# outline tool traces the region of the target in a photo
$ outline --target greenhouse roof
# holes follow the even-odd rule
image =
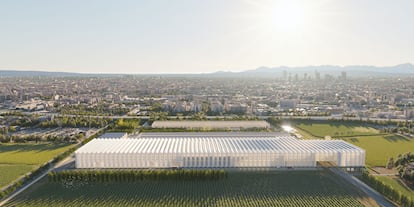
[[[155,121],[152,125],[153,128],[198,128],[215,129],[238,128],[268,128],[270,127],[269,123],[263,120],[252,120],[242,121],[234,120],[232,121]]]
[[[76,153],[168,153],[200,153],[204,154],[249,153],[272,152],[300,152],[302,151],[313,152],[324,151],[322,152],[335,151],[355,151],[362,152],[364,150],[357,147],[342,140],[299,140],[289,134],[279,133],[244,133],[222,132],[220,133],[142,133],[137,139],[95,139],[85,145],[76,151]]]

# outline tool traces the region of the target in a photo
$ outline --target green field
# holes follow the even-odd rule
[[[0,188],[10,183],[17,178],[23,175],[32,170],[33,170],[33,165],[19,164],[0,164]]]
[[[345,123],[330,121],[298,121],[295,123],[295,127],[300,129],[316,137],[323,138],[326,136],[337,137],[349,137],[358,136],[377,135],[381,132],[378,130],[369,126],[362,126],[358,124],[349,122]]]
[[[355,145],[360,147],[366,150],[366,164],[370,166],[385,166],[389,158],[392,157],[396,158],[398,154],[402,154],[408,152],[414,152],[414,139],[407,138],[400,136],[389,134],[391,135],[368,136],[364,137],[348,138],[344,138],[344,140]]]
[[[385,183],[390,186],[396,190],[401,192],[402,194],[408,196],[406,197],[411,197],[411,199],[414,199],[414,191],[400,184],[400,183],[397,179],[385,176],[375,176],[375,178]]]
[[[72,145],[62,144],[51,144],[45,143],[41,144],[0,144],[0,189],[19,177],[35,169],[42,164],[50,160],[54,157],[70,148]]]
[[[230,172],[227,179],[211,181],[204,180],[190,181],[146,181],[109,183],[87,183],[71,185],[60,183],[50,182],[45,179],[33,186],[11,201],[8,205],[13,206],[113,206],[334,206],[363,206],[358,200],[359,198],[355,192],[338,183],[338,179],[334,176],[325,171],[280,171],[278,172]]]
[[[294,127],[298,129],[298,133],[302,134],[305,139],[319,138],[328,135],[334,138],[336,133],[342,139],[350,143],[360,147],[366,150],[366,164],[370,166],[385,166],[390,156],[395,158],[398,154],[402,154],[408,152],[414,152],[414,139],[390,134],[380,134],[379,131],[366,125],[358,125],[357,123],[347,122],[342,123],[333,121],[311,121],[307,120],[305,121],[298,121]]]

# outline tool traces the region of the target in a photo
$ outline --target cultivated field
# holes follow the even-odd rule
[[[334,206],[363,206],[357,199],[355,192],[338,183],[337,178],[325,171],[280,171],[278,172],[230,172],[227,179],[211,181],[204,180],[192,181],[145,181],[110,183],[87,183],[79,184],[49,182],[45,179],[29,189],[9,203],[10,206],[112,206]]]
[[[72,146],[65,144],[50,144],[44,143],[40,144],[0,144],[0,189],[19,177],[35,169],[42,164],[50,160],[54,157],[70,148]]]
[[[298,121],[295,125],[295,127],[308,133],[316,137],[323,138],[326,136],[337,137],[352,137],[357,136],[378,135],[380,131],[376,129],[369,126],[362,126],[358,124],[350,123],[345,123],[329,121]]]
[[[344,138],[344,140],[349,142],[366,150],[366,164],[370,166],[385,166],[389,158],[392,157],[396,158],[398,154],[401,154],[414,151],[414,138],[407,138],[400,136],[390,134],[388,135],[368,136],[362,137],[348,138]]]

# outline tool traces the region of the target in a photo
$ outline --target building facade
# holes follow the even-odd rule
[[[76,162],[76,168],[257,168],[270,167],[274,168],[291,167],[316,167],[319,162],[330,162],[340,167],[361,167],[365,165],[365,150],[341,140],[299,140],[287,134],[269,133],[241,133],[144,133],[135,138],[121,139],[95,139],[83,146],[75,152]]]

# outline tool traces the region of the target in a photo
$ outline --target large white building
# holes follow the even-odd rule
[[[240,132],[221,132],[217,133],[142,133],[137,138],[119,139],[94,139],[76,151],[76,168],[217,168],[284,167],[316,167],[318,162],[327,161],[342,167],[361,167],[365,165],[365,150],[341,140],[299,140],[289,134],[275,133]]]

